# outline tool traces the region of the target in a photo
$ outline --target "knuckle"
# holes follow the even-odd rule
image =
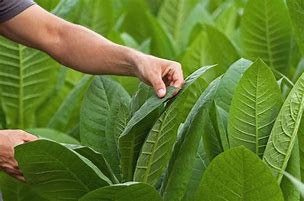
[[[176,62],[174,62],[174,66],[178,69],[182,69],[182,67],[180,63]]]
[[[27,135],[26,134],[26,132],[20,129],[16,130],[17,133],[23,136]]]

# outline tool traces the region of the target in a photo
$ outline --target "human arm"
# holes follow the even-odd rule
[[[15,17],[8,21],[0,24],[0,33],[10,39],[20,43],[46,52],[59,62],[74,69],[85,73],[94,74],[110,74],[119,75],[136,76],[146,83],[152,85],[159,97],[163,97],[166,93],[166,85],[172,85],[180,89],[184,82],[181,65],[176,62],[158,58],[148,55],[142,53],[130,48],[115,44],[94,32],[84,27],[70,23],[54,15],[49,13],[35,4]]]

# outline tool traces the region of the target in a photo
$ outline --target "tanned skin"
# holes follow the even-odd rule
[[[161,98],[166,95],[166,85],[174,86],[179,90],[184,85],[184,80],[181,65],[174,61],[167,60],[144,54],[133,49],[113,43],[102,36],[82,26],[73,24],[62,19],[46,11],[37,5],[33,5],[18,15],[6,22],[0,24],[0,34],[9,39],[16,42],[45,52],[62,64],[78,71],[90,74],[102,74],[121,75],[138,77],[139,79],[153,87],[157,95]],[[2,130],[0,133],[0,169],[20,180],[25,180],[18,167],[17,161],[14,158],[14,147],[20,144],[32,141],[38,138],[21,130]]]

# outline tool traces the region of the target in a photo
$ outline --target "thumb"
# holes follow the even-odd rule
[[[166,94],[166,88],[165,84],[161,78],[162,77],[154,77],[151,81],[151,83],[155,91],[158,96],[158,97],[163,98]]]

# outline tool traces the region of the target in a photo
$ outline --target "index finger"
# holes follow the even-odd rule
[[[34,141],[38,139],[39,138],[34,135],[30,134],[26,132],[24,132],[23,139],[26,143],[27,142]]]

